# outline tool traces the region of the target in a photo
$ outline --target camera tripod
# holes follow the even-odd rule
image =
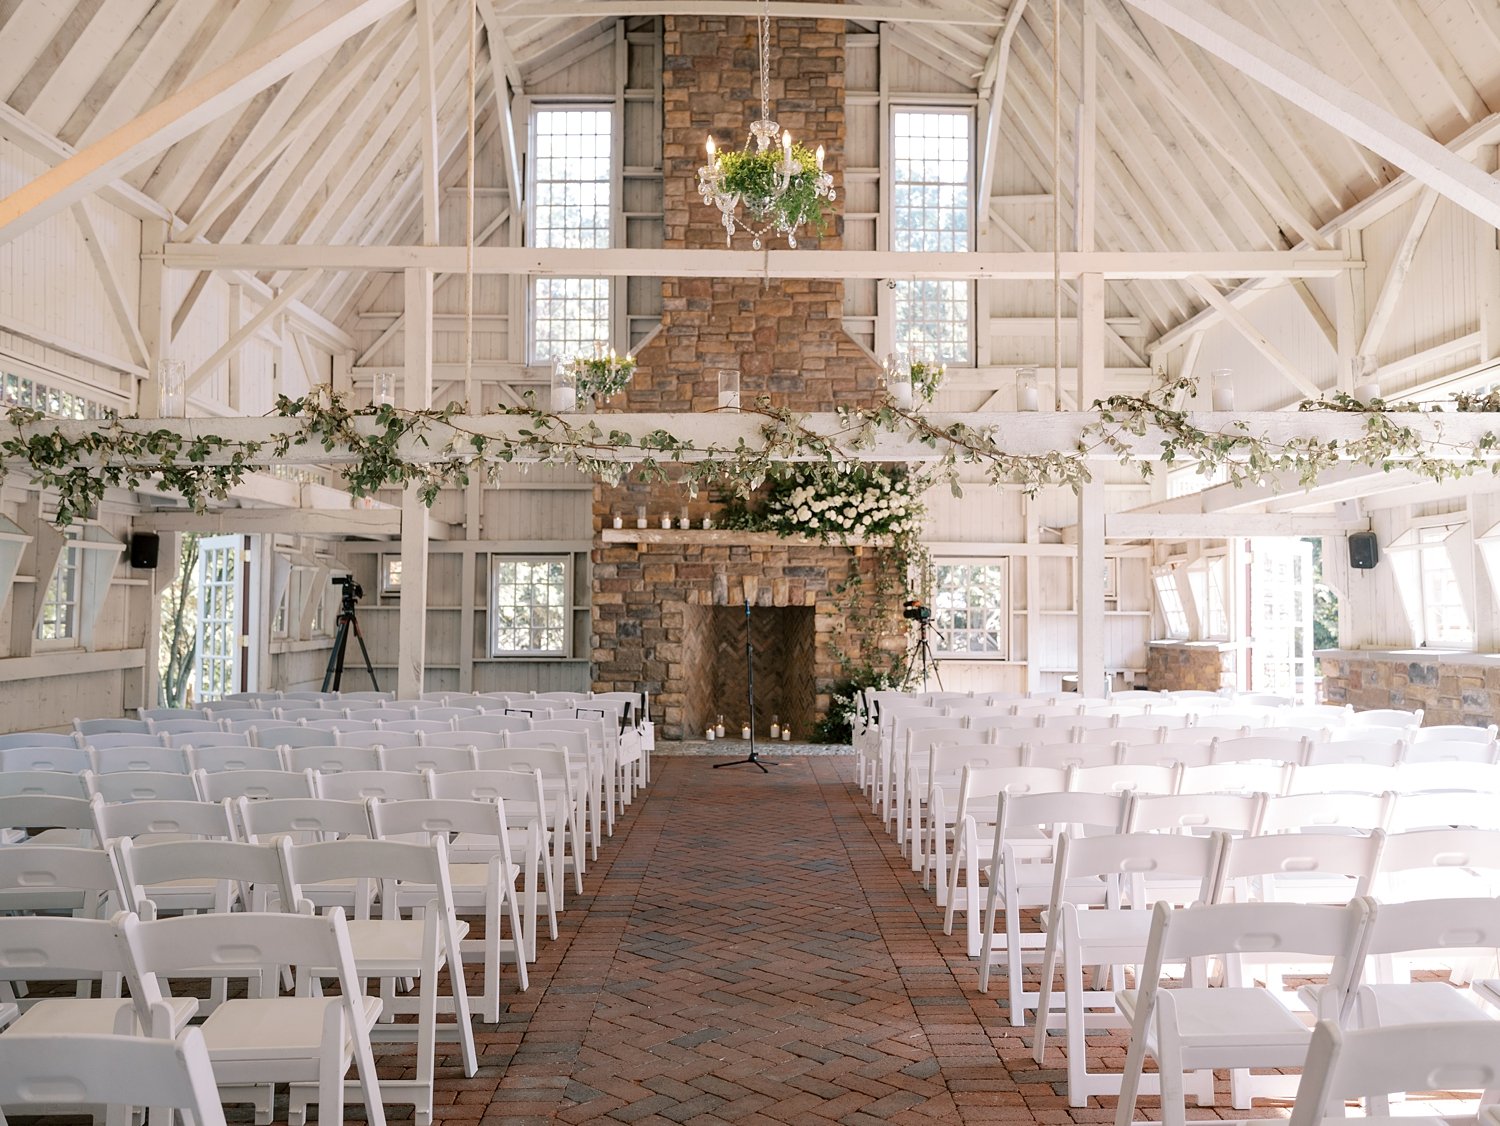
[[[335,579],[334,582],[342,586],[342,597],[334,646],[330,654],[321,688],[321,692],[340,691],[349,638],[351,631],[358,642],[364,664],[374,690],[379,691],[374,669],[357,619],[355,586],[352,582]]]
[[[943,686],[937,660],[931,647],[929,635],[933,631],[928,616],[916,619],[918,633],[916,641],[909,652],[903,672],[901,683],[911,685],[920,674],[923,692],[927,691],[929,676],[936,681],[939,689],[943,691]]]

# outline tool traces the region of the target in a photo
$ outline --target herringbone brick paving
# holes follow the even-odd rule
[[[500,1026],[480,1026],[481,1073],[476,1079],[440,1079],[438,1120],[481,1119],[481,1126],[548,1121],[701,1124],[963,1122],[1097,1123],[1113,1121],[1112,1098],[1072,1111],[1066,1105],[1060,1046],[1039,1070],[992,994],[981,995],[959,938],[942,935],[940,916],[855,786],[851,758],[787,758],[767,776],[746,767],[715,771],[704,758],[657,757],[653,783],[624,818],[586,877],[586,896],[570,898],[558,941],[544,945],[527,994],[514,994]],[[1125,1041],[1115,1034],[1091,1038],[1090,1056],[1119,1068]],[[1189,1117],[1218,1117],[1214,1110],[1188,1108]],[[1276,1115],[1275,1108],[1225,1116]]]

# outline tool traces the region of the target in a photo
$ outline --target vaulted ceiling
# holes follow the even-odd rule
[[[1071,211],[1076,94],[1086,34],[1096,41],[1100,250],[1266,250],[1320,242],[1319,230],[1402,173],[1398,167],[1145,14],[1134,0],[1092,0],[1095,25],[1085,31],[1078,0],[1061,0],[1063,158],[1053,169],[1053,0],[873,0],[836,6],[858,28],[888,20],[900,46],[1002,102],[998,144],[1019,159],[1043,192],[1056,180]],[[465,0],[422,0],[399,5],[337,46],[126,173],[124,179],[178,217],[178,238],[230,242],[379,243],[414,241],[420,212],[424,95],[421,22],[430,18],[440,160],[453,160],[466,139],[471,7]],[[0,0],[0,134],[32,129],[77,150],[89,147],[289,22],[337,0]],[[1500,7],[1491,0],[1202,0],[1409,127],[1445,146],[1466,141],[1466,158],[1500,137],[1492,115],[1500,102]],[[717,0],[648,4],[611,0],[476,0],[477,106],[482,129],[493,124],[496,82],[525,91],[528,72],[586,41],[609,19],[670,11],[713,12]],[[1202,308],[1205,297],[1182,284],[1158,283],[1141,311],[1160,332]],[[328,316],[341,315],[332,298],[349,290],[331,277],[307,299]]]

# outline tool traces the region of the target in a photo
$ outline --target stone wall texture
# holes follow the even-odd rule
[[[818,715],[827,709],[829,687],[844,672],[843,653],[870,659],[904,648],[904,634],[873,623],[851,636],[847,586],[855,570],[865,577],[860,597],[873,598],[876,553],[822,545],[608,544],[597,540],[594,552],[593,654],[595,689],[645,688],[653,693],[664,738],[689,735],[705,711],[696,697],[707,688],[701,662],[711,640],[699,636],[709,619],[691,608],[740,604],[749,580],[755,605],[814,607],[813,669]],[[842,328],[842,281],[664,278],[662,329],[638,354],[639,368],[628,390],[609,404],[609,409],[635,411],[716,410],[718,369],[740,369],[742,402],[748,406],[764,395],[776,406],[810,412],[877,397],[881,384],[880,367]],[[717,209],[700,202],[695,178],[710,131],[721,148],[742,148],[750,121],[759,116],[757,20],[738,16],[667,16],[664,25],[663,140],[666,248],[723,248],[726,240]],[[845,127],[843,20],[774,19],[772,23],[772,116],[809,149],[823,143],[841,202]],[[715,507],[707,496],[690,498],[674,483],[633,484],[595,489],[596,518],[601,529],[617,514],[633,529],[637,505],[647,506],[652,528],[687,508],[695,528]],[[841,247],[841,220],[833,213],[826,234],[798,233],[800,253]],[[734,247],[749,250],[750,239],[740,234]],[[874,622],[871,616],[853,614],[854,622]]]
[[[1210,645],[1174,644],[1152,644],[1149,648],[1147,678],[1147,686],[1153,691],[1218,691],[1225,688],[1233,689],[1236,683],[1235,654],[1233,649]]]
[[[1485,726],[1494,722],[1500,711],[1500,666],[1407,658],[1403,655],[1378,656],[1373,654],[1368,657],[1325,656],[1318,658],[1323,677],[1323,696],[1327,703],[1352,705],[1356,710],[1385,708],[1424,709],[1423,726],[1454,724]]]

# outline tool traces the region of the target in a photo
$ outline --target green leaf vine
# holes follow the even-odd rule
[[[961,496],[963,479],[977,469],[990,483],[1018,485],[1029,494],[1051,485],[1078,488],[1091,479],[1090,460],[1111,452],[1145,478],[1152,476],[1157,461],[1170,467],[1190,463],[1235,485],[1255,484],[1287,471],[1309,484],[1337,461],[1352,461],[1389,470],[1398,466],[1439,481],[1500,468],[1500,437],[1489,431],[1465,447],[1437,441],[1409,423],[1412,407],[1360,402],[1343,393],[1301,404],[1301,410],[1356,411],[1365,415],[1362,433],[1350,440],[1304,435],[1279,440],[1253,433],[1244,421],[1207,431],[1175,403],[1195,389],[1191,380],[1170,380],[1142,395],[1109,397],[1093,404],[1099,418],[1083,428],[1074,447],[1026,455],[1006,451],[998,427],[927,416],[883,397],[872,405],[839,407],[833,435],[813,430],[805,416],[761,398],[744,412],[758,418],[758,439],[702,443],[662,428],[640,436],[608,425],[609,415],[557,415],[528,406],[501,412],[522,422],[509,436],[483,432],[454,403],[442,409],[408,410],[388,405],[360,406],[324,387],[300,398],[279,397],[270,416],[287,424],[266,440],[245,440],[212,434],[213,419],[196,419],[191,428],[116,418],[88,425],[51,419],[30,408],[12,408],[5,414],[13,430],[0,438],[0,464],[58,495],[56,522],[63,526],[94,511],[108,488],[150,488],[179,495],[197,511],[225,497],[252,472],[262,471],[295,452],[327,451],[351,494],[368,497],[383,488],[415,487],[429,505],[446,488],[490,477],[501,465],[533,461],[565,465],[614,486],[630,475],[644,482],[679,480],[692,495],[708,487],[735,497],[748,497],[793,461],[831,467],[868,460],[884,435],[895,435],[932,452],[914,471],[925,486],[944,484]],[[1456,410],[1500,413],[1500,394],[1460,395],[1449,404]],[[1134,440],[1152,432],[1162,435],[1155,459],[1142,457]]]

